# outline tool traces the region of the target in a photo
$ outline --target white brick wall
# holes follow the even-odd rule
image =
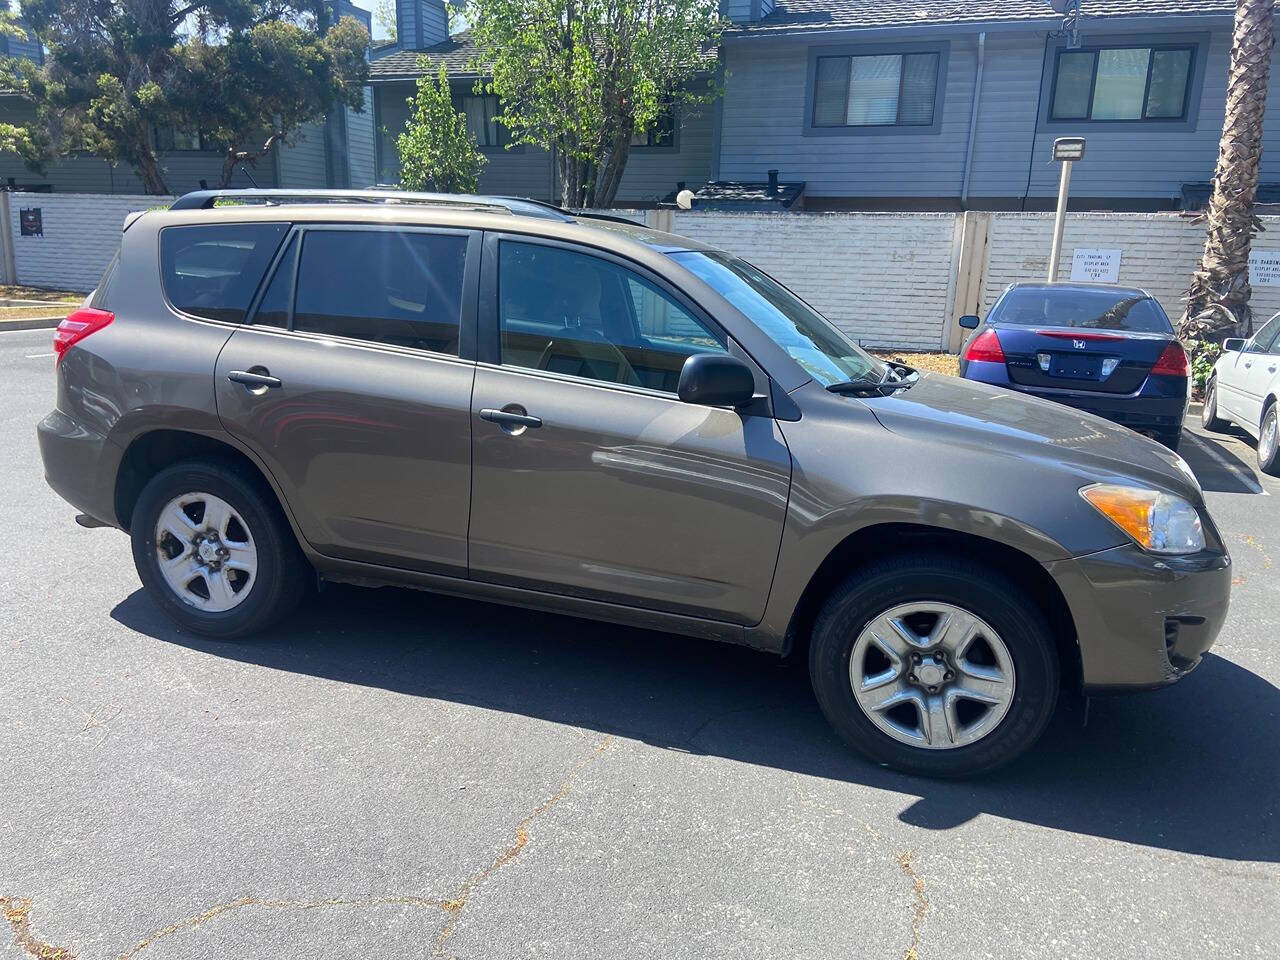
[[[10,208],[11,237],[18,283],[88,292],[96,286],[107,264],[119,246],[124,218],[130,212],[168,205],[174,198],[153,196],[35,193],[10,192],[5,195]],[[20,235],[19,210],[31,207],[41,208],[44,236],[24,237]]]
[[[1175,323],[1180,317],[1187,288],[1204,250],[1205,224],[1173,213],[1133,214],[1068,214],[1058,279],[1069,280],[1075,247],[1122,250],[1118,283],[1142,287],[1157,298]],[[992,216],[982,307],[987,310],[1010,282],[1046,279],[1054,215],[1003,213]],[[1256,324],[1280,310],[1280,286],[1253,286],[1252,304]],[[1266,229],[1253,242],[1254,250],[1280,250],[1280,217],[1262,217]]]
[[[866,346],[937,350],[945,345],[951,292],[953,247],[957,217],[953,214],[798,214],[753,214],[676,212],[674,232],[731,251],[757,265],[789,287],[846,332]]]
[[[640,222],[672,218],[674,232],[729,250],[760,266],[801,295],[845,331],[867,346],[933,350],[947,345],[954,289],[957,215],[920,213],[742,214],[686,211],[609,211]],[[123,218],[130,212],[168,205],[172,198],[145,196],[6,193],[17,282],[86,291],[94,287],[119,243]],[[1144,287],[1156,296],[1175,321],[1181,310],[1181,299],[1202,252],[1205,225],[1175,214],[1101,214],[1070,214],[1066,228],[1060,278],[1068,279],[1075,247],[1121,248],[1120,282]],[[1051,214],[996,213],[992,216],[982,288],[983,309],[988,309],[1009,282],[1044,278],[1052,229]],[[1253,307],[1258,322],[1280,310],[1280,286],[1254,286]],[[19,211],[26,206],[42,209],[44,237],[20,237]],[[1265,229],[1253,244],[1257,250],[1280,250],[1280,217],[1263,217]]]

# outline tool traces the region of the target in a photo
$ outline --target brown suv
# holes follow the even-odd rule
[[[950,776],[989,769],[1023,752],[1045,728],[1061,688],[1087,692],[1161,686],[1192,670],[1227,614],[1231,562],[1192,474],[1175,454],[1119,426],[1039,399],[873,359],[777,281],[729,253],[623,222],[578,215],[524,200],[392,193],[199,192],[126,222],[119,255],[90,299],[57,331],[57,408],[38,427],[49,484],[86,516],[130,532],[139,575],[157,604],[184,628],[228,639],[261,630],[294,608],[318,580],[407,585],[788,652],[807,648],[815,695],[842,736],[878,761],[916,772]]]

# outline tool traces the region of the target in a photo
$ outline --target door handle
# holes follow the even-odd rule
[[[540,428],[543,424],[542,419],[509,409],[501,409],[485,408],[480,411],[481,419],[498,424],[505,429],[512,428]]]
[[[228,381],[239,383],[252,388],[277,388],[282,386],[282,381],[278,378],[260,372],[232,370],[228,375]]]

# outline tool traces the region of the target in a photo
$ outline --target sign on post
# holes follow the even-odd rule
[[[1071,281],[1080,281],[1106,283],[1118,283],[1122,253],[1121,249],[1075,248],[1073,254]]]
[[[1251,250],[1249,260],[1249,276],[1251,285],[1258,286],[1280,286],[1280,250]]]

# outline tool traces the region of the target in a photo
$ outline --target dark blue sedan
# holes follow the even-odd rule
[[[1132,428],[1176,450],[1187,405],[1189,373],[1187,357],[1158,301],[1142,290],[1108,285],[1071,283],[1019,283],[1007,288],[982,322],[977,316],[961,317],[960,326],[975,330],[961,350],[960,373],[964,378],[1005,387],[1066,404]]]

